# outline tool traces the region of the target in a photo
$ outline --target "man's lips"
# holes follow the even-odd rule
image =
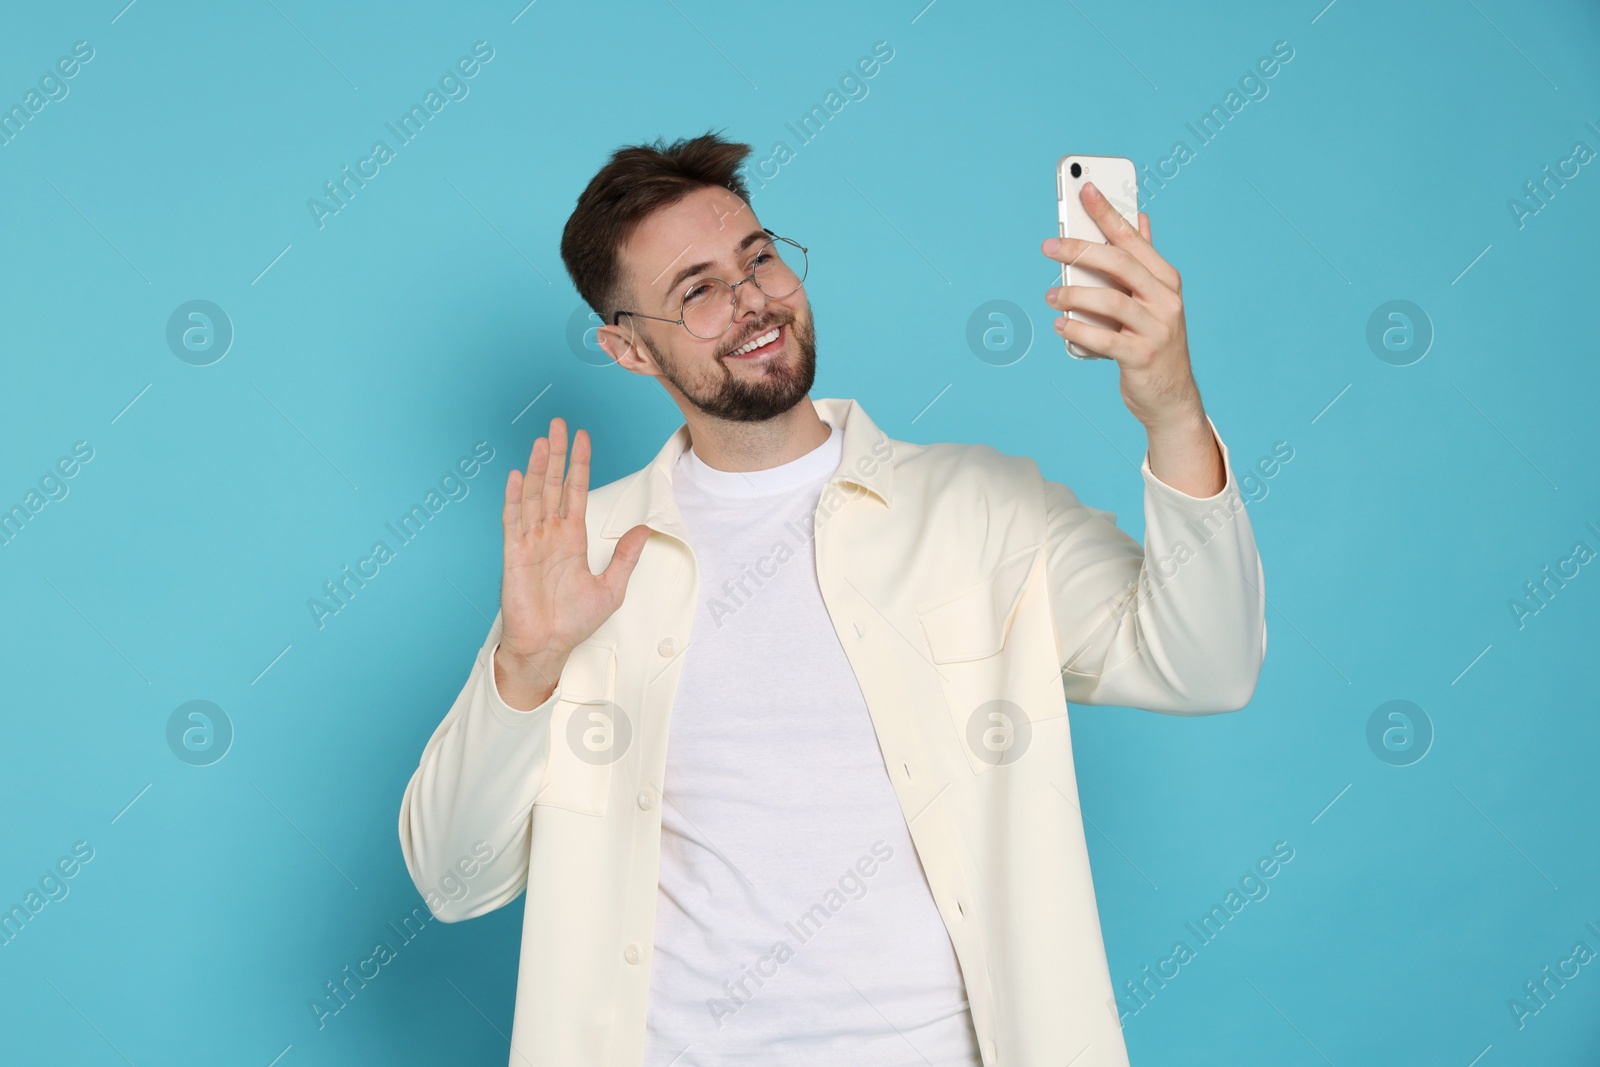
[[[765,345],[743,354],[735,354],[730,352],[727,358],[741,360],[758,360],[776,353],[782,346],[787,338],[788,324],[782,324],[777,327],[778,335],[774,340]],[[755,338],[771,332],[773,328],[769,327],[743,342],[747,344]]]

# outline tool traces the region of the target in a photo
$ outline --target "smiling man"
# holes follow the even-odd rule
[[[1028,460],[983,445],[919,444],[887,437],[854,400],[809,398],[817,364],[806,246],[758,221],[737,169],[750,148],[712,135],[618,150],[581,193],[560,248],[577,290],[603,320],[598,342],[625,371],[657,379],[686,420],[644,469],[589,492],[590,440],[557,418],[506,484],[501,608],[456,700],[430,739],[402,799],[399,829],[406,865],[418,887],[431,886],[484,843],[493,850],[464,899],[437,904],[446,922],[479,916],[526,894],[510,1063],[675,1067],[721,1063],[1123,1067],[1127,1062],[1100,931],[1076,786],[1067,701],[1185,714],[1238,710],[1250,701],[1265,652],[1263,577],[1249,519],[1189,366],[1179,274],[1151,247],[1148,218],[1132,229],[1086,184],[1084,204],[1112,243],[1045,240],[1042,254],[1105,271],[1128,290],[1053,288],[1051,307],[1095,311],[1121,325],[1114,330],[1057,318],[1057,331],[1118,363],[1123,401],[1146,430],[1143,546]]]

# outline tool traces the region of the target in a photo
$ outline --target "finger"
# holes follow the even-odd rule
[[[1085,182],[1081,195],[1084,206],[1111,244],[1127,250],[1155,276],[1165,278],[1171,269],[1146,238],[1134,227],[1129,224],[1091,182]]]
[[[1159,333],[1159,324],[1148,308],[1132,297],[1117,290],[1093,286],[1070,285],[1053,289],[1048,301],[1052,307],[1064,311],[1071,309],[1093,312],[1114,320],[1122,326],[1148,337]]]
[[[581,522],[585,515],[585,501],[589,483],[591,448],[586,430],[580,429],[574,434],[569,472],[562,500],[561,517],[577,516]]]
[[[1054,320],[1057,332],[1083,349],[1115,359],[1126,357],[1130,352],[1127,338],[1122,333],[1063,316]]]
[[[1151,230],[1148,214],[1139,211],[1138,215],[1140,232],[1147,242],[1151,240]]]
[[[1073,238],[1056,238],[1045,241],[1047,247],[1053,240],[1055,251],[1046,250],[1046,255],[1069,266],[1086,268],[1104,273],[1149,304],[1170,295],[1171,287],[1163,283],[1126,249],[1099,242]]]
[[[523,479],[520,471],[513,467],[508,473],[502,517],[503,529],[507,547],[522,533],[521,516],[521,503]]]
[[[520,515],[521,529],[525,531],[538,528],[543,520],[540,489],[544,479],[549,457],[549,442],[543,437],[537,437],[533,444],[528,470],[522,482],[520,497],[521,506]]]
[[[620,604],[624,597],[627,585],[651,532],[649,525],[639,524],[627,531],[617,542],[611,559],[599,577],[613,596],[613,602]]]
[[[560,513],[562,483],[565,470],[567,439],[565,421],[559,417],[552,418],[550,425],[550,461],[543,480],[542,503],[542,515],[546,521],[559,517]]]

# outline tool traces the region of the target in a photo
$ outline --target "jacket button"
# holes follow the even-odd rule
[[[654,804],[654,797],[647,791],[642,791],[638,794],[637,801],[638,807],[643,810],[650,810]]]
[[[658,653],[663,657],[670,658],[675,654],[676,648],[675,642],[671,637],[662,639],[658,645]]]
[[[641,957],[641,953],[639,947],[635,944],[630,944],[626,946],[623,954],[626,961],[630,964],[639,964]]]

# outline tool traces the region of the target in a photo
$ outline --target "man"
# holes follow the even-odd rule
[[[817,357],[803,246],[761,227],[737,169],[749,148],[711,135],[619,150],[587,186],[564,230],[561,253],[578,291],[603,320],[598,343],[627,371],[657,378],[686,419],[648,467],[589,493],[590,441],[578,429],[567,468],[567,426],[557,417],[505,488],[502,608],[455,703],[428,743],[400,807],[400,841],[415,884],[432,888],[464,858],[493,852],[460,901],[429,900],[446,922],[475,917],[526,893],[511,1064],[1126,1065],[1079,813],[1066,700],[1195,714],[1240,709],[1251,698],[1265,650],[1263,578],[1248,518],[1189,366],[1178,273],[1152,248],[1147,217],[1133,230],[1086,187],[1085,204],[1111,244],[1045,240],[1043,254],[1105,271],[1128,289],[1052,289],[1050,306],[1109,315],[1118,331],[1058,318],[1059,333],[1118,362],[1123,400],[1147,430],[1144,547],[1027,460],[982,445],[918,444],[887,438],[854,401],[809,398]]]

